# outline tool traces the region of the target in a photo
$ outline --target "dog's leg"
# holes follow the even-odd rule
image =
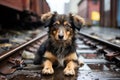
[[[75,75],[75,69],[77,66],[76,62],[75,64],[74,61],[69,61],[71,62],[68,62],[65,69],[64,70],[64,74],[68,76],[71,75]]]
[[[71,75],[75,75],[75,68],[79,67],[78,66],[78,59],[76,53],[73,53],[69,55],[65,58],[66,64],[67,62],[65,69],[64,70],[64,74],[68,76]]]
[[[44,65],[42,72],[44,74],[53,74],[54,72],[53,67],[52,66],[56,59],[56,57],[50,52],[46,51],[44,55],[44,59],[45,57],[46,59],[43,63],[43,67]]]
[[[52,67],[52,62],[49,60],[47,60],[43,63],[44,67],[42,71],[43,74],[53,74],[54,72],[53,68]]]

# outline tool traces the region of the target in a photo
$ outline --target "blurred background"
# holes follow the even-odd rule
[[[93,25],[98,25],[103,26],[114,27],[119,28],[120,26],[120,0],[54,0],[56,1],[51,0],[47,0],[48,3],[50,7],[51,11],[57,11],[59,13],[67,14],[71,12],[72,13],[78,14],[79,15],[85,18],[86,22],[88,26]]]
[[[120,0],[0,0],[0,35],[4,34],[8,35],[5,37],[8,37],[9,31],[5,31],[8,30],[19,30],[17,31],[24,30],[30,30],[39,28],[43,26],[40,20],[41,15],[47,12],[52,12],[56,11],[60,14],[66,14],[73,13],[78,15],[84,18],[86,22],[86,26],[81,29],[81,32],[84,32],[93,36],[98,37],[109,41],[118,40],[114,43],[116,43],[120,45]]]
[[[90,26],[95,25],[104,26],[109,27],[120,28],[120,0],[0,0],[0,11],[1,9],[0,18],[0,27],[3,28],[2,26],[6,27],[10,25],[15,26],[17,24],[19,24],[21,26],[32,26],[28,24],[31,22],[29,21],[33,22],[37,22],[39,18],[40,15],[41,17],[41,14],[51,11],[51,12],[56,11],[61,14],[63,14],[74,13],[79,15],[86,19],[86,25]]]

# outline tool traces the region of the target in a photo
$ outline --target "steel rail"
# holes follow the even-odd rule
[[[37,40],[46,36],[48,34],[46,33],[42,33],[42,34],[36,37],[29,41],[18,46],[8,51],[4,52],[0,54],[0,61],[4,59],[12,54],[17,51],[30,44]]]
[[[92,36],[89,34],[82,32],[78,32],[79,34],[89,38],[102,43],[106,45],[108,45],[108,47],[113,48],[111,49],[120,51],[120,46],[113,43],[111,43],[106,40],[100,39],[101,38],[96,38]]]

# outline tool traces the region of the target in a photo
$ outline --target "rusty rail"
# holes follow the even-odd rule
[[[107,45],[111,48],[115,50],[116,50],[120,51],[120,46],[109,42],[105,40],[99,39],[101,38],[96,38],[90,35],[83,32],[78,33],[84,36],[94,40],[106,45]]]
[[[42,34],[39,36],[38,36],[35,38],[29,41],[18,46],[8,51],[1,54],[0,55],[0,61],[4,59],[12,54],[17,51],[24,47],[37,40],[47,35],[46,34],[45,32],[44,34]]]

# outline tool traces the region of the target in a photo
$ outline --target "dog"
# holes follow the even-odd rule
[[[36,56],[34,60],[34,64],[41,64],[43,65],[42,74],[53,74],[54,72],[53,66],[56,65],[64,66],[65,67],[64,71],[63,71],[65,75],[69,76],[70,75],[75,75],[75,70],[78,66],[84,64],[79,62],[81,61],[78,60],[78,55],[76,53],[75,35],[75,31],[80,29],[85,22],[83,18],[77,15],[70,14],[68,15],[54,13],[47,12],[49,13],[46,13],[41,16],[41,20],[44,24],[44,26],[48,27],[48,39],[41,45],[36,54]]]

